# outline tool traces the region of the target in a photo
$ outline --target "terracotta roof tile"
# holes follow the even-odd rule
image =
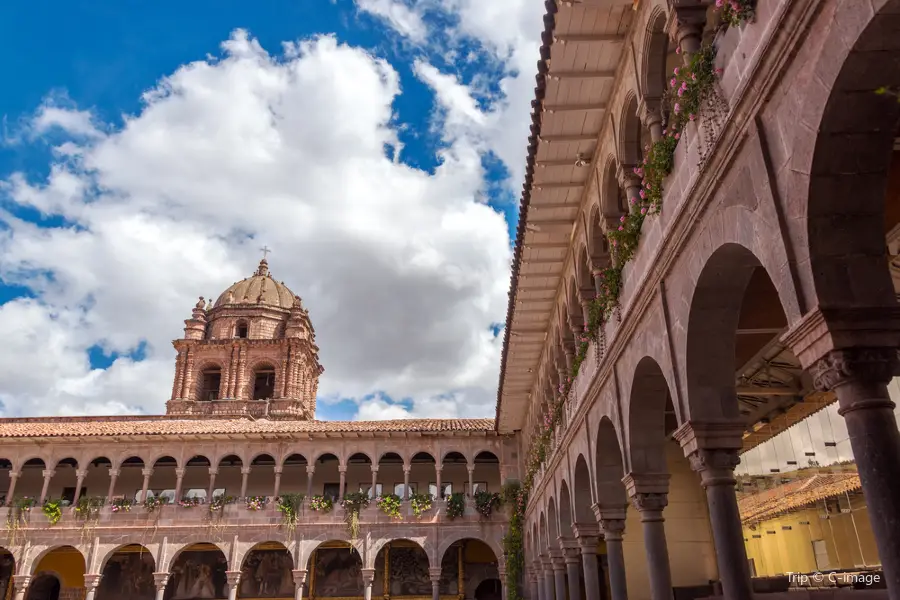
[[[808,506],[822,500],[860,489],[861,485],[858,473],[817,474],[766,490],[740,497],[738,503],[742,523],[764,521],[786,512]]]
[[[163,416],[120,417],[74,417],[0,419],[0,439],[43,437],[72,437],[170,435],[331,433],[426,432],[494,432],[494,421],[490,419],[421,419],[378,421],[281,421],[240,419],[182,419]]]

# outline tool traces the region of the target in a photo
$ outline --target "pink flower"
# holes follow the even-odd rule
[[[676,133],[674,136],[674,137],[676,140],[680,139],[680,133]]]
[[[681,89],[686,90],[687,90],[687,81],[682,81],[681,88]]]
[[[680,113],[681,109],[680,104],[678,103],[676,103],[673,108],[673,109],[676,114],[679,113]]]
[[[675,68],[674,69],[674,73],[676,76],[679,75],[679,68],[677,67]]]
[[[676,78],[673,77],[670,81],[670,85],[671,87],[675,87],[677,85],[677,81]]]
[[[692,74],[692,81],[696,82],[697,80],[696,74]]]
[[[639,193],[641,198],[644,199],[646,199],[646,191],[643,189],[641,189]]]
[[[618,228],[618,231],[622,231],[624,230],[623,226],[620,225]]]
[[[630,204],[634,205],[636,202],[635,198],[631,197],[633,198],[630,198]],[[624,223],[624,216],[623,218],[622,217]]]
[[[620,222],[623,223],[626,221],[626,218],[623,214],[620,218]]]
[[[677,46],[675,51],[677,55],[678,54],[681,54],[681,50],[680,46]]]
[[[724,4],[724,0],[716,0],[716,6],[717,8],[721,8],[723,5]]]
[[[695,119],[695,115],[693,114],[689,114],[689,120],[694,121]]]
[[[641,213],[642,215],[646,215],[647,211],[647,207],[642,207],[641,209]]]
[[[612,244],[615,248],[617,245],[617,240],[612,240]]]
[[[680,88],[677,93],[678,96],[681,97],[683,96],[685,90],[683,89],[685,88]]]
[[[667,129],[664,129],[662,133],[664,134],[662,135],[667,135],[668,131]]]
[[[716,75],[722,75],[724,71],[723,70],[722,68],[716,68],[715,71]]]

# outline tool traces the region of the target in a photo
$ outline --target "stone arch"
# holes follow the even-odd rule
[[[450,543],[445,545],[443,550],[439,553],[442,576],[441,590],[442,595],[456,595],[467,598],[473,598],[475,588],[485,579],[498,577],[498,567],[502,553],[497,544],[473,535],[459,535]],[[444,582],[449,570],[451,575],[457,571],[457,557],[448,552],[454,545],[458,545],[460,553],[465,557],[464,589],[458,589],[456,594],[451,594],[456,587],[456,582],[451,583],[452,587],[447,586],[450,582]],[[473,554],[482,554],[482,558],[488,558],[489,562],[474,563],[467,559]]]
[[[26,466],[37,466],[37,460],[45,470],[49,465],[56,465],[57,461],[46,454],[27,454],[25,457],[13,463],[14,465],[13,470],[19,471]]]
[[[383,576],[382,584],[391,596],[427,596],[432,590],[429,571],[433,566],[437,566],[431,552],[423,546],[422,542],[426,539],[424,535],[421,539],[407,538],[394,538],[378,540],[369,551],[370,562],[366,567],[376,569],[376,575],[381,565]],[[394,570],[399,564],[406,568],[402,572],[412,574],[411,581],[404,582],[392,576],[395,572]],[[384,572],[383,566],[389,566],[390,572]],[[379,590],[373,590],[373,594],[381,595]],[[384,557],[389,557],[387,563]]]
[[[578,257],[575,266],[575,273],[577,281],[577,285],[580,293],[585,294],[590,294],[591,298],[594,286],[591,273],[592,265],[588,249],[587,242],[580,244],[576,256]]]
[[[156,468],[159,462],[167,459],[175,462],[174,467],[179,469],[182,465],[182,462],[166,450],[161,450],[151,455],[152,459],[144,463],[149,466],[147,468]]]
[[[45,548],[32,557],[26,562],[24,572],[34,577],[39,572],[43,559],[52,553],[69,552],[74,551],[79,556],[81,563],[81,568],[80,573],[84,573],[87,563],[83,548],[68,544],[62,544],[58,545],[52,545]]]
[[[342,540],[332,537],[322,540],[313,548],[311,548],[308,555],[302,563],[309,572],[316,568],[324,555],[326,562],[336,568],[331,571],[327,572],[325,577],[316,579],[316,590],[310,590],[310,596],[334,596],[338,595],[361,596],[363,592],[362,570],[365,566],[362,543],[359,539],[354,545],[346,540]],[[354,589],[359,589],[358,593],[350,594],[321,594],[322,587],[346,589],[348,585]],[[315,558],[316,564],[312,564]]]
[[[600,421],[598,428],[595,446],[596,450],[596,456],[595,460],[597,504],[605,508],[610,507],[625,507],[628,502],[627,494],[622,480],[624,476],[623,456],[618,435],[612,421],[605,415]]]
[[[455,447],[445,448],[441,454],[441,463],[443,464],[449,455],[455,453],[461,455],[465,459],[467,464],[471,462],[471,458],[468,453],[463,449],[459,447],[453,446]]]
[[[25,600],[58,600],[62,587],[62,577],[60,573],[53,571],[43,571],[35,576],[29,583],[25,596]]]
[[[419,537],[404,536],[402,537],[386,537],[380,538],[373,542],[367,552],[371,559],[367,565],[367,568],[374,568],[378,561],[377,556],[388,544],[398,541],[405,541],[415,544],[418,548],[424,552],[429,561],[429,566],[435,566],[435,556],[436,548],[427,535],[423,535]]]
[[[623,192],[619,186],[617,172],[617,161],[614,155],[609,155],[603,165],[603,170],[597,175],[600,182],[600,202],[602,217],[608,222],[613,220],[618,221],[620,216],[628,212],[627,201]]]
[[[666,440],[666,419],[667,405],[672,403],[671,389],[662,369],[653,357],[645,356],[638,363],[632,378],[631,392],[628,404],[628,440],[627,467],[629,472],[648,473],[663,473],[667,472],[664,444]]]
[[[377,462],[373,462],[372,457],[369,452],[358,449],[351,449],[347,451],[347,455],[345,460],[345,464],[349,464],[350,460],[358,460],[365,459],[367,465],[377,464]]]
[[[118,600],[122,598],[128,598],[132,600],[152,600],[155,596],[155,584],[153,576],[156,563],[152,553],[145,547],[139,544],[123,544],[110,549],[103,557],[97,570],[102,575],[96,596],[97,600]]]
[[[456,543],[470,539],[485,544],[493,553],[495,558],[503,556],[503,550],[498,536],[491,535],[487,535],[486,532],[481,532],[480,535],[472,535],[473,531],[469,529],[462,531],[454,531],[443,534],[438,545],[436,556],[442,559],[448,549]]]
[[[172,573],[166,585],[166,596],[170,597],[182,589],[194,585],[193,574],[186,571],[185,566],[191,564],[197,565],[203,572],[203,587],[213,589],[215,598],[227,597],[223,592],[226,584],[225,572],[229,570],[228,553],[218,544],[214,542],[191,542],[183,545],[174,552],[167,562],[165,571]]]
[[[256,400],[265,400],[275,398],[278,385],[278,369],[274,361],[268,357],[257,359],[248,368],[250,376],[246,385],[249,393],[247,397]]]
[[[282,453],[277,457],[278,465],[283,466],[288,460],[298,458],[303,460],[307,465],[309,462],[305,452],[302,452],[295,449],[288,449]]]
[[[560,533],[557,509],[556,508],[555,498],[551,497],[548,501],[547,516],[548,514],[548,539],[549,547],[554,547],[556,544]]]
[[[312,464],[318,463],[324,459],[332,459],[337,460],[340,464],[344,464],[343,463],[337,453],[331,450],[323,450],[317,454]]]
[[[609,255],[608,241],[604,232],[602,221],[603,215],[599,201],[591,204],[588,213],[588,223],[586,231],[587,246],[589,251],[589,258],[592,269],[600,266]]]
[[[566,537],[570,537],[572,533],[572,513],[571,498],[568,485],[566,481],[562,480],[560,485],[559,498],[559,527],[560,535]]]
[[[248,598],[271,597],[275,595],[279,597],[290,597],[296,592],[292,572],[295,568],[294,559],[290,551],[282,542],[274,541],[265,541],[254,544],[243,553],[238,553],[235,557],[235,564],[240,566],[241,575],[237,594],[237,598]]]
[[[642,126],[638,114],[638,103],[636,91],[631,90],[626,95],[622,107],[622,111],[619,115],[617,148],[618,162],[630,168],[641,164],[643,155],[641,145]]]
[[[658,6],[653,8],[647,22],[647,27],[644,33],[640,78],[642,94],[644,98],[656,100],[661,99],[666,89],[666,66],[669,44],[669,37],[665,30],[667,19],[667,15],[662,7]]]
[[[224,381],[224,374],[226,370],[224,361],[220,359],[206,359],[200,365],[196,366],[193,374],[194,382],[193,398],[199,401],[209,401],[221,399],[221,387]]]
[[[225,451],[218,455],[215,460],[215,464],[217,468],[221,467],[222,463],[227,460],[233,463],[236,461],[237,464],[231,466],[235,466],[242,467],[245,463],[249,464],[250,461],[246,461],[244,457],[240,455],[233,452]]]
[[[896,52],[898,0],[873,0],[872,7],[837,1],[819,13],[827,23],[827,38],[809,71],[816,74],[804,88],[793,90],[797,97],[791,99],[799,111],[781,110],[790,121],[780,126],[794,128],[786,171],[790,174],[783,185],[789,190],[807,190],[806,202],[796,202],[785,221],[797,224],[790,235],[797,240],[795,251],[806,311],[814,306],[895,307],[894,289],[884,263],[885,194],[894,140],[900,120],[900,106],[894,97],[874,93],[881,86],[900,90],[900,64]],[[888,345],[896,344],[894,332]]]
[[[593,503],[591,492],[592,489],[590,471],[586,460],[583,454],[579,454],[576,460],[573,480],[574,502],[574,515],[576,523],[587,523],[594,522],[595,518],[590,508]]]
[[[570,330],[574,323],[580,330],[583,325],[583,313],[580,305],[579,294],[577,279],[577,272],[572,272],[568,278],[566,289],[566,304],[565,308],[566,324]]]

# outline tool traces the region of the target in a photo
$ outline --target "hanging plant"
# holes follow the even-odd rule
[[[209,512],[216,512],[223,513],[225,505],[233,504],[237,499],[233,496],[220,494],[213,497],[213,498],[209,505]]]
[[[433,501],[433,495],[424,493],[420,494],[417,493],[410,496],[410,504],[414,515],[418,518],[425,512],[431,509]]]
[[[524,572],[524,543],[523,528],[525,508],[527,504],[527,492],[517,483],[509,483],[502,488],[502,501],[511,508],[507,531],[503,538],[503,549],[506,567],[507,600],[517,600],[521,598],[519,585]]]
[[[310,499],[309,508],[314,511],[325,513],[330,512],[333,508],[333,500],[330,496],[316,495]]]
[[[398,494],[387,494],[377,498],[376,504],[381,511],[392,518],[400,518],[401,514],[400,510],[401,506],[401,500]]]
[[[499,493],[493,493],[486,491],[478,491],[474,496],[474,500],[476,509],[483,518],[489,518],[496,507],[500,506],[501,502],[501,498]]]
[[[184,508],[192,508],[200,505],[202,500],[198,497],[191,497],[185,496],[179,501],[178,505]]]
[[[276,498],[276,509],[282,514],[282,523],[289,532],[293,532],[296,528],[299,518],[300,513],[305,496],[302,494],[283,494]]]
[[[60,520],[62,516],[62,512],[63,500],[46,500],[42,507],[43,514],[47,517],[48,521],[51,526],[57,524]]]
[[[449,520],[453,520],[464,515],[465,509],[465,497],[463,493],[457,492],[458,493],[453,493],[446,499],[447,509],[447,516]]]
[[[169,503],[169,498],[160,496],[152,496],[144,499],[143,505],[146,510],[151,513],[155,511],[160,507]]]
[[[130,499],[124,498],[115,498],[111,503],[111,512],[115,513],[122,512],[130,512],[133,505],[133,503]]]
[[[105,498],[93,497],[81,497],[78,502],[75,508],[75,515],[77,519],[87,522],[93,522],[99,519],[100,510],[105,502]]]
[[[716,10],[720,12],[722,21],[729,26],[739,26],[746,22],[752,21],[755,16],[755,8],[756,0],[716,0]]]
[[[368,494],[364,492],[353,492],[345,495],[341,503],[346,513],[346,521],[349,530],[351,543],[358,538],[360,528],[359,521],[359,513],[368,506],[370,500]]]
[[[258,511],[263,510],[266,506],[268,502],[268,498],[265,496],[251,496],[246,498],[246,506],[247,510],[252,511]]]

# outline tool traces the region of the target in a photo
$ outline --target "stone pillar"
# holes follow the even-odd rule
[[[84,574],[85,590],[85,600],[94,600],[96,592],[102,578],[102,574]]]
[[[279,495],[282,474],[283,472],[283,466],[276,466],[274,469],[275,482],[274,483],[273,496],[272,494],[273,499],[277,498]]]
[[[642,201],[640,196],[641,186],[641,178],[634,173],[634,170],[637,165],[625,165],[619,164],[617,171],[617,179],[620,186],[625,191],[627,203],[627,212],[635,213],[639,211]]]
[[[373,499],[377,497],[377,484],[378,466],[374,464],[371,468],[372,477],[371,486],[370,497]]]
[[[564,548],[564,559],[568,582],[569,596],[569,600],[581,600],[582,562],[581,553],[576,541],[572,539],[561,540],[561,544]]]
[[[108,500],[112,499],[115,495],[115,490],[117,479],[120,473],[119,469],[110,468],[108,472],[109,472],[110,482],[108,489],[107,498]]]
[[[595,515],[600,525],[606,545],[609,574],[610,589],[613,600],[627,600],[627,585],[623,544],[627,506],[619,506],[615,507],[599,506],[595,504],[593,507]]]
[[[208,488],[207,501],[210,502],[213,500],[213,496],[215,488],[215,483],[218,472],[218,469],[214,467],[209,467],[209,484]]]
[[[725,597],[736,600],[752,600],[753,596],[741,520],[736,496],[734,470],[740,461],[738,453],[742,447],[743,423],[706,423],[688,422],[681,426],[674,434],[690,461],[693,470],[700,474],[702,486],[706,493],[720,579]]]
[[[365,568],[361,570],[363,583],[363,594],[364,600],[372,600],[372,589],[375,572],[375,568]]]
[[[241,571],[226,571],[226,576],[228,595],[228,600],[236,600],[241,575]]]
[[[186,470],[183,468],[176,468],[175,472],[176,474],[175,501],[177,504],[182,498],[182,494],[183,480]]]
[[[251,471],[251,467],[242,467],[241,471],[242,477],[240,495],[240,499],[246,498],[247,493],[248,481],[249,475]]]
[[[155,600],[163,600],[165,593],[167,583],[170,576],[169,572],[161,572],[157,573],[153,573],[155,587],[156,591]]]
[[[677,24],[676,33],[676,39],[681,51],[684,65],[690,64],[691,56],[700,50],[702,39],[702,34],[706,19],[706,5],[698,5],[696,6],[675,7],[675,16]]]
[[[295,588],[295,593],[294,600],[303,600],[303,587],[305,584],[307,576],[307,571],[304,569],[298,569],[292,571]]]
[[[14,600],[24,600],[27,589],[32,578],[28,575],[13,575],[12,577],[14,592]]]
[[[432,600],[440,600],[440,589],[441,567],[429,567],[429,574],[432,586]],[[460,595],[464,594],[464,590],[459,590]]]
[[[530,596],[531,600],[543,600],[543,595],[541,589],[541,585],[537,574],[533,566],[529,574],[530,592]]]
[[[501,600],[507,600],[507,590],[506,571],[505,564],[499,563],[497,568],[498,572],[498,576],[501,584]]]
[[[664,524],[663,510],[667,506],[668,474],[628,474],[623,480],[634,508],[640,512],[643,529],[644,544],[650,578],[651,600],[673,600],[672,582]]]
[[[409,491],[409,479],[411,467],[408,465],[404,465],[403,469],[404,477],[404,489],[403,500],[408,501],[410,496]]]
[[[436,496],[438,499],[443,498],[443,493],[441,477],[442,471],[442,463],[436,463]]]
[[[541,555],[541,583],[543,590],[543,596],[545,600],[556,600],[554,589],[554,577],[551,559],[546,555]]]
[[[153,472],[153,468],[144,468],[142,470],[143,480],[140,499],[140,502],[146,502],[147,498],[147,493],[149,486],[150,477],[152,476]]]
[[[599,539],[599,529],[595,523],[581,524],[575,523],[573,529],[581,554],[584,576],[585,596],[586,600],[597,600],[601,598],[599,574],[596,551]]]
[[[314,464],[306,466],[307,480],[307,502],[312,498],[313,494],[313,479],[315,471],[315,465]]]
[[[55,474],[55,470],[52,469],[42,470],[43,479],[43,483],[42,488],[38,502],[38,506],[42,506],[46,499],[50,483],[52,478]]]
[[[889,594],[892,600],[900,600],[900,488],[895,484],[900,472],[900,436],[894,411],[895,405],[890,398],[887,385],[895,371],[897,356],[896,348],[854,348],[830,351],[810,368],[816,387],[821,390],[834,390],[839,406],[838,413],[844,418],[868,510]]]
[[[551,553],[551,558],[555,591],[556,600],[566,600],[566,564],[561,550],[553,550]]]
[[[474,475],[475,465],[467,465],[468,477],[468,483],[469,495],[474,498],[475,493],[474,486]]]
[[[346,475],[347,465],[339,465],[339,500],[344,498],[346,491]]]
[[[78,503],[81,496],[81,492],[84,480],[87,474],[86,470],[81,469],[76,471],[76,482],[74,498],[72,503],[76,507]]]
[[[600,269],[592,269],[591,272],[595,287],[595,293],[600,294],[602,290],[603,286],[603,271]]]
[[[663,137],[662,116],[660,108],[660,98],[645,98],[641,99],[640,105],[638,111],[642,124],[649,130],[652,143],[659,140]]]
[[[10,481],[9,484],[6,497],[5,506],[11,506],[14,500],[14,496],[17,480],[20,475],[20,472],[14,471],[9,471],[9,477]]]

